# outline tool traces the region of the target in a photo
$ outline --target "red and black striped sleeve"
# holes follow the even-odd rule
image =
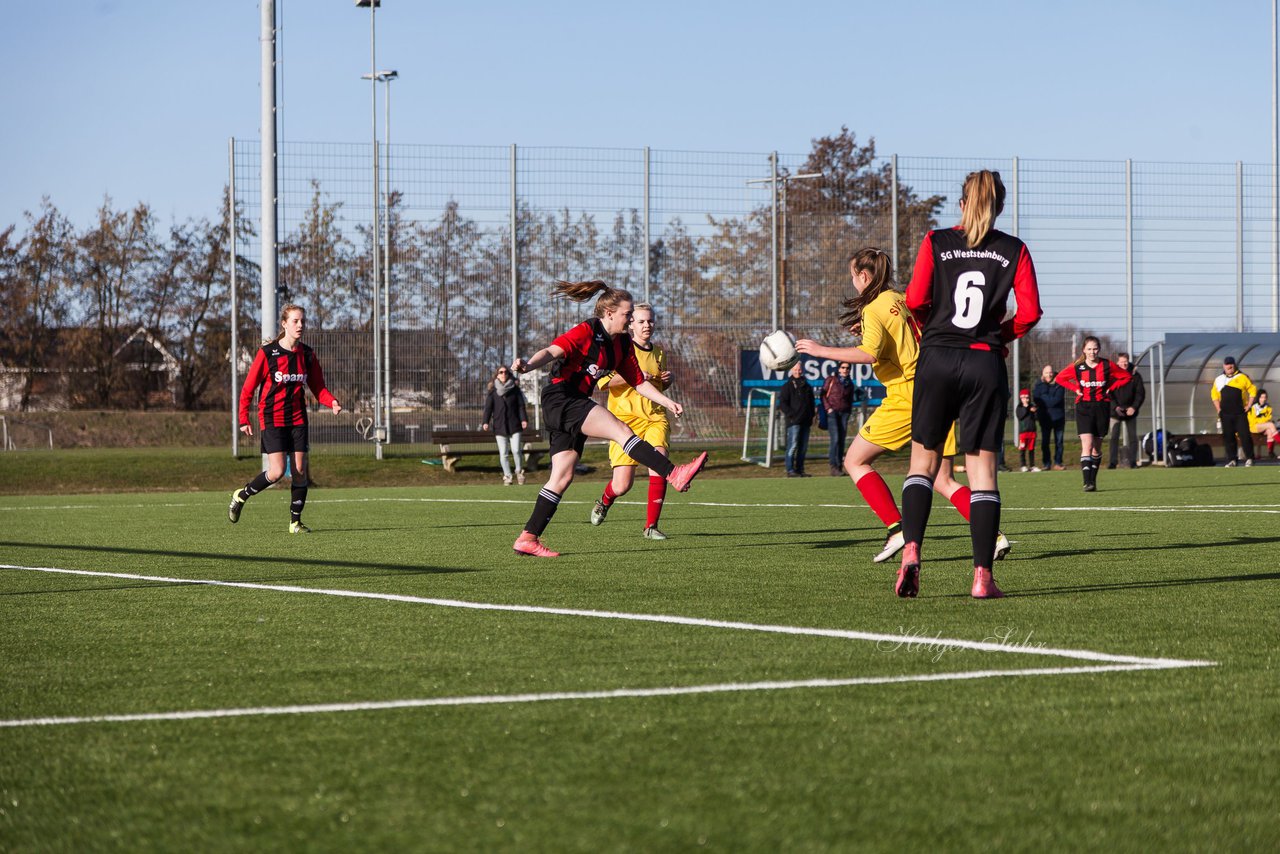
[[[1054,379],[1054,383],[1079,394],[1080,390],[1080,386],[1076,375],[1077,367],[1073,362],[1060,371]]]
[[[238,422],[241,426],[250,424],[250,412],[253,396],[258,387],[268,377],[267,356],[264,350],[260,348],[247,374],[241,390],[239,405]]]
[[[307,356],[308,364],[306,369],[307,383],[319,403],[325,407],[332,408],[335,398],[325,385],[324,375],[318,359],[313,350],[307,350]]]
[[[643,373],[639,366],[635,353],[635,349],[630,336],[620,335],[615,339],[616,345],[621,350],[617,364],[616,371],[626,382],[634,388],[645,382]]]
[[[1110,384],[1106,390],[1109,392],[1113,391],[1129,383],[1132,379],[1132,373],[1112,362],[1110,364]]]

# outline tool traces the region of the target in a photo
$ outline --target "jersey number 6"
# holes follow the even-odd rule
[[[969,271],[961,274],[957,280],[954,293],[955,314],[952,321],[955,326],[964,329],[973,329],[982,320],[985,294],[982,288],[985,284],[985,275],[979,271]]]

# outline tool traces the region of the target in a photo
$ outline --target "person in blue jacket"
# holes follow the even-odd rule
[[[1056,374],[1051,364],[1046,364],[1042,370],[1041,379],[1036,382],[1032,391],[1032,398],[1040,427],[1043,462],[1043,470],[1063,471],[1064,437],[1066,415],[1065,408],[1065,389],[1054,382]],[[1051,465],[1050,450],[1050,440],[1051,434],[1053,439],[1053,456]]]

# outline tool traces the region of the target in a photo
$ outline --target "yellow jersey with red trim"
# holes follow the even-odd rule
[[[632,386],[626,384],[616,387],[608,387],[612,374],[601,379],[598,383],[599,388],[608,388],[607,409],[625,423],[630,419],[654,421],[665,421],[667,417],[665,408],[638,394]],[[665,385],[659,377],[667,370],[667,358],[664,350],[653,343],[647,350],[633,341],[633,347],[637,362],[641,370],[658,390],[665,391]]]
[[[873,371],[887,391],[914,379],[919,351],[919,327],[907,308],[903,294],[893,290],[886,290],[865,307],[862,314],[862,338],[858,348],[874,358]]]

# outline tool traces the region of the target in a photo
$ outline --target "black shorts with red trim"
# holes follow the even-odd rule
[[[261,453],[267,454],[276,453],[290,453],[301,452],[305,453],[309,451],[308,427],[304,425],[288,427],[266,427],[261,430]]]
[[[958,453],[975,453],[980,450],[999,452],[1001,446],[1010,395],[1007,375],[1002,355],[996,351],[935,347],[923,347],[917,360],[912,410],[912,440],[928,448],[941,450],[953,421],[956,425]]]
[[[1092,402],[1080,401],[1075,404],[1077,429],[1080,435],[1089,434],[1100,437],[1106,436],[1110,428],[1110,411],[1112,404],[1108,402]]]
[[[554,383],[545,387],[541,399],[544,423],[548,431],[549,452],[552,456],[563,451],[572,450],[581,455],[587,438],[582,431],[583,422],[597,403],[589,397],[578,396],[564,390],[564,383]]]

